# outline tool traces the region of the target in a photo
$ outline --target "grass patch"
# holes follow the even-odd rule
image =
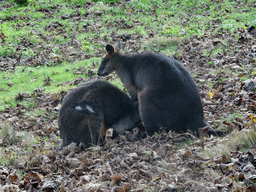
[[[0,150],[0,164],[1,166],[5,164],[8,166],[10,166],[14,165],[15,157],[15,155],[13,151],[10,155],[6,156],[4,151],[2,150]]]
[[[0,126],[0,131],[1,145],[4,145],[4,148],[1,147],[0,152],[0,165],[6,164],[8,166],[14,165],[15,161],[15,159],[18,159],[28,161],[26,154],[26,152],[31,151],[31,147],[32,145],[41,143],[40,139],[32,133],[28,132],[15,131],[11,124],[8,122],[3,122]],[[23,148],[25,151],[22,151]]]
[[[208,157],[212,159],[221,155],[225,155],[229,160],[230,158],[230,152],[233,151],[242,151],[244,152],[248,150],[248,149],[256,144],[256,133],[255,126],[254,128],[248,129],[244,129],[240,131],[235,130],[224,138],[219,141],[216,145],[210,148],[206,148],[206,150],[205,152]]]
[[[193,139],[190,139],[177,143],[176,148],[177,150],[182,149],[186,146],[191,146],[191,144],[195,141]]]
[[[15,97],[17,96],[19,92],[27,93],[31,93],[35,90],[39,88],[44,88],[46,92],[54,93],[73,88],[69,86],[59,86],[57,85],[66,81],[71,81],[80,76],[73,73],[73,71],[82,66],[89,70],[92,62],[99,62],[100,59],[94,58],[92,59],[83,61],[75,63],[70,64],[64,63],[58,66],[53,66],[49,67],[45,66],[33,67],[16,67],[15,72],[0,72],[0,80],[1,78],[0,85],[1,90],[0,93],[0,106],[4,106],[5,105],[9,106],[15,101]],[[49,77],[50,81],[49,84],[45,84],[45,79]],[[90,76],[82,75],[85,77],[89,77]],[[1,110],[4,109],[0,107],[0,111]]]
[[[150,51],[154,51],[169,55],[173,55],[175,52],[178,45],[180,41],[180,39],[178,38],[174,38],[162,36],[157,36],[153,38],[152,38],[145,42],[144,42],[142,46],[145,50]]]
[[[34,109],[36,110],[25,113],[25,116],[29,117],[34,116],[32,117],[37,117],[41,116],[45,113],[46,113],[47,110],[44,108],[40,108],[38,109]]]
[[[1,132],[0,130],[1,138],[3,143],[7,143],[9,145],[14,145],[21,141],[21,140],[17,135],[15,131],[11,125],[9,123],[5,122],[1,125]]]
[[[243,118],[243,114],[241,112],[237,111],[236,112],[228,114],[225,118],[221,119],[223,121],[230,122],[228,123],[236,121],[237,117],[238,119],[242,119]]]
[[[146,39],[139,50],[146,50],[159,52],[171,56],[174,54],[179,43],[193,35],[197,35],[201,36],[207,28],[225,29],[231,32],[239,28],[244,28],[247,26],[255,25],[255,9],[252,5],[254,1],[249,1],[240,5],[239,2],[229,1],[224,1],[220,3],[206,0],[199,1],[193,0],[186,0],[182,1],[176,0],[171,1],[151,0],[136,0],[127,2],[122,6],[112,6],[108,3],[117,2],[114,0],[106,0],[99,2],[95,0],[88,9],[82,9],[81,6],[87,6],[88,1],[76,0],[52,0],[30,1],[30,5],[16,5],[5,8],[0,14],[3,21],[0,25],[0,31],[1,35],[0,42],[0,57],[6,57],[12,59],[14,55],[22,55],[21,59],[42,54],[55,54],[56,57],[63,58],[63,50],[73,47],[65,47],[72,40],[71,36],[76,36],[76,39],[82,44],[78,51],[82,51],[88,55],[92,55],[97,50],[102,48],[102,39],[98,39],[106,36],[105,41],[114,41],[112,34],[130,34],[131,36],[138,35],[142,37],[148,37],[151,32],[155,36]],[[72,73],[72,68],[76,68],[81,65],[88,67],[92,61],[100,61],[99,57],[75,63],[64,62],[58,66],[51,66],[55,63],[41,63],[49,66],[27,67],[24,72],[22,67],[16,67],[15,73],[4,72],[0,72],[0,106],[14,106],[18,103],[13,98],[20,92],[31,93],[34,89],[45,87],[45,91],[53,93],[72,88],[70,87],[57,86],[61,82],[73,80],[79,76]],[[205,51],[205,55],[212,54],[222,53],[228,49],[221,44],[217,44],[216,48],[210,53]],[[51,81],[49,85],[45,86],[43,81],[49,77]],[[115,80],[114,84],[121,88],[123,88],[119,80]],[[56,27],[51,27],[52,22],[57,22],[61,24]],[[42,43],[48,45],[35,49],[37,45]],[[215,65],[211,60],[208,65]],[[236,9],[239,5],[241,6],[241,10]],[[52,49],[46,50],[48,46]],[[8,86],[11,82],[13,86]],[[3,5],[7,3],[3,1]],[[0,111],[4,108],[0,107]]]

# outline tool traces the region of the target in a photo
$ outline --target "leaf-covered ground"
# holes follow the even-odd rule
[[[256,118],[255,112],[256,108],[255,78],[256,68],[256,5],[254,1],[199,1],[169,1],[158,2],[130,1],[110,4],[89,2],[85,4],[72,4],[67,1],[53,2],[42,1],[32,2],[27,6],[18,6],[14,3],[2,1],[0,5],[0,29],[0,70],[1,75],[0,94],[3,109],[0,113],[0,183],[0,191],[139,191],[197,191],[216,192],[220,191],[251,192],[256,191],[256,130],[255,126]],[[60,151],[55,150],[61,142],[57,122],[59,108],[67,90],[85,81],[99,79],[95,74],[98,68],[100,59],[104,54],[104,44],[114,42],[119,39],[123,43],[123,52],[135,53],[147,50],[159,52],[173,57],[178,60],[189,70],[198,86],[203,105],[205,118],[213,128],[224,132],[221,138],[213,137],[197,138],[190,134],[159,133],[138,141],[139,130],[136,128],[125,136],[119,136],[112,140],[110,130],[103,146],[97,146],[86,149],[72,144]],[[121,86],[114,74],[103,79],[109,80]],[[25,91],[14,92],[20,89]]]

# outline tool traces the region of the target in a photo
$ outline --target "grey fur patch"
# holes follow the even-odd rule
[[[75,109],[76,110],[80,111],[84,109],[80,106],[76,106]]]
[[[86,109],[92,113],[96,113],[95,112],[92,107],[91,107],[88,105],[86,105]]]

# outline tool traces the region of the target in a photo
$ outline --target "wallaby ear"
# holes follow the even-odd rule
[[[113,46],[112,46],[108,44],[106,46],[106,50],[108,54],[112,55],[114,53],[114,49]]]
[[[119,39],[114,45],[115,50],[118,52],[119,52],[121,48],[121,43]]]

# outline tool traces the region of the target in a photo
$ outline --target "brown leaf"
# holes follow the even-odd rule
[[[122,178],[123,178],[122,175],[118,174],[119,175],[115,175],[111,178],[112,182],[112,185],[120,185]]]
[[[15,173],[11,173],[8,177],[7,179],[10,183],[15,184],[17,184],[20,180],[21,178],[19,177],[21,176]]]
[[[183,155],[183,157],[187,157],[191,155],[191,152],[187,150]]]

